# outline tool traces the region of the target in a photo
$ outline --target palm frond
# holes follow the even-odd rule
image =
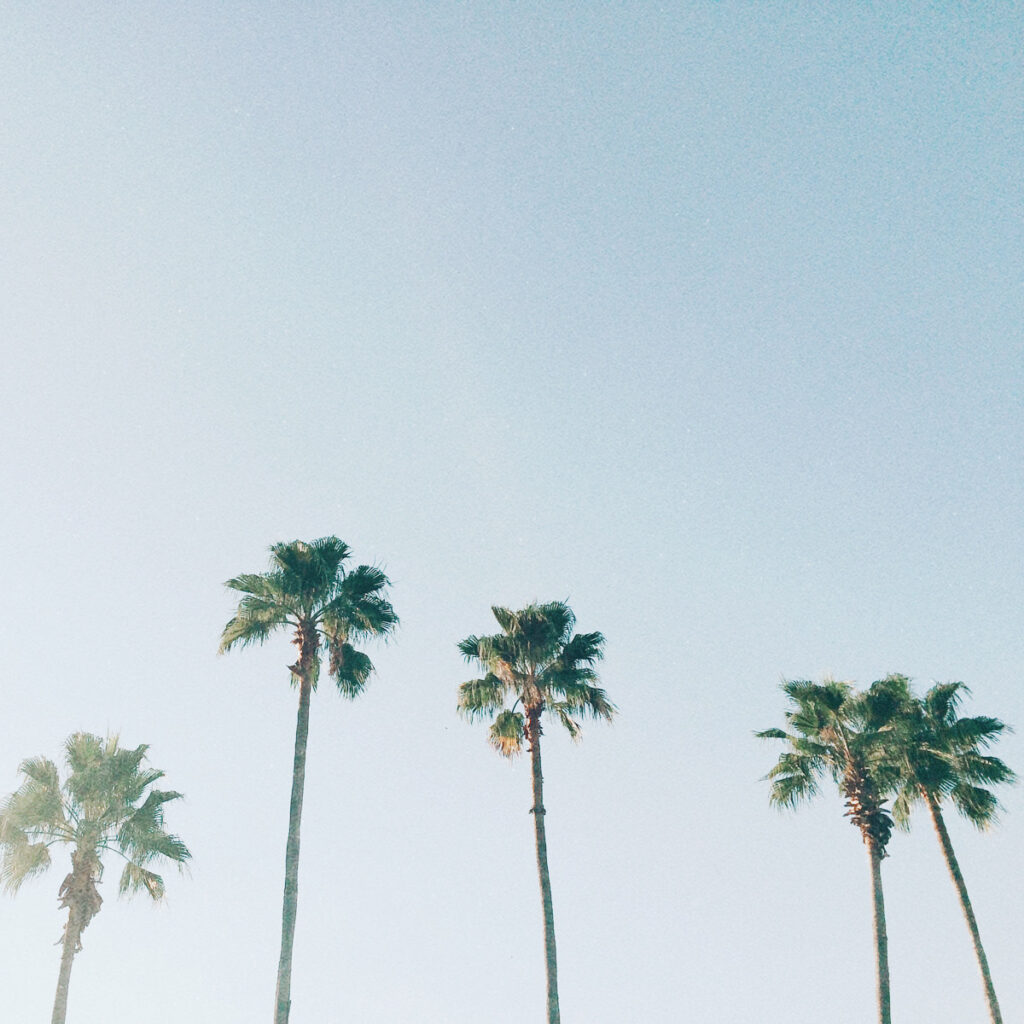
[[[570,738],[573,742],[579,742],[582,730],[579,721],[573,718],[571,713],[573,709],[564,702],[560,702],[553,705],[549,708],[558,718],[562,725],[569,734]]]
[[[141,891],[146,891],[154,901],[159,902],[165,897],[165,885],[162,877],[136,863],[130,861],[125,864],[119,883],[119,895],[133,895]]]
[[[897,827],[904,831],[909,831],[910,827],[913,806],[920,801],[921,797],[919,788],[911,783],[906,783],[900,787],[892,806],[892,817]]]
[[[602,688],[583,682],[574,682],[570,684],[564,684],[557,688],[561,691],[562,699],[556,702],[556,706],[562,706],[568,711],[601,720],[609,721],[617,714],[617,708],[608,698],[606,693]]]
[[[973,825],[980,830],[985,830],[997,821],[1001,807],[997,798],[990,790],[964,782],[960,782],[952,788],[950,796],[958,812]]]
[[[525,735],[523,715],[518,711],[503,710],[496,717],[489,731],[489,741],[492,747],[503,756],[513,758],[521,752]]]
[[[5,890],[15,893],[26,880],[45,871],[50,865],[51,859],[47,843],[43,841],[31,842],[28,833],[13,826],[0,813],[0,884]]]
[[[462,683],[458,690],[457,709],[460,715],[470,720],[491,716],[503,708],[506,700],[507,689],[504,683],[495,675],[489,674],[485,677]]]
[[[362,693],[374,669],[371,659],[364,653],[355,649],[351,644],[343,642],[330,645],[330,662],[329,671],[337,686],[338,691],[342,696],[352,699]]]
[[[801,802],[810,799],[819,792],[817,779],[820,774],[820,767],[811,758],[791,752],[781,754],[777,763],[765,777],[771,782],[769,800],[772,805],[784,808],[794,808]]]
[[[224,653],[237,646],[242,648],[266,641],[273,633],[294,621],[295,610],[290,604],[262,597],[247,596],[241,599],[235,616],[230,619],[222,632],[218,653]]]

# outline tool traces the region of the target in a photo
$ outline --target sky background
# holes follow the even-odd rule
[[[456,685],[472,676],[455,643],[493,627],[488,606],[567,598],[582,628],[607,635],[603,682],[622,712],[613,726],[592,725],[577,748],[551,727],[545,747],[546,804],[565,1023],[860,1024],[875,1014],[868,856],[833,793],[793,815],[771,810],[763,777],[779,751],[751,733],[783,722],[781,679],[835,676],[865,684],[892,671],[972,686],[970,710],[1022,725],[1024,274],[1022,8],[1016,3],[326,3],[28,4],[0,1],[0,320],[5,351],[0,378],[0,524],[6,585],[0,591],[0,793],[16,789],[21,758],[58,752],[71,731],[118,731],[187,795],[167,816],[194,852],[189,877],[169,876],[166,906],[115,900],[115,867],[73,970],[69,1023],[242,1024],[271,1017],[295,712],[287,638],[218,659],[218,635],[235,607],[223,580],[265,568],[270,543],[336,534],[390,575],[401,626],[365,696],[350,704],[322,685],[312,704],[291,1023],[523,1024],[544,1014],[543,948],[526,763],[504,763],[454,710]],[[988,1019],[971,948],[934,836],[921,820],[884,862],[895,1020],[964,1024]],[[988,835],[950,820],[1007,1021],[1024,1017],[1020,869],[1024,813],[1021,789],[1004,793],[1005,821]],[[47,1020],[59,965],[61,862],[0,905],[5,1018]],[[996,751],[1024,770],[1020,736]]]

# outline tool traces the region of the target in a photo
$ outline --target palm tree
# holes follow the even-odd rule
[[[380,569],[365,565],[346,570],[350,547],[334,536],[308,542],[296,541],[272,545],[270,570],[262,574],[245,574],[227,581],[226,586],[242,594],[235,616],[226,624],[221,637],[220,652],[263,642],[280,629],[290,630],[299,653],[296,662],[289,666],[292,684],[298,687],[299,693],[285,867],[281,946],[275,1002],[275,1024],[287,1024],[289,1016],[292,954],[297,908],[299,848],[311,693],[318,683],[322,653],[329,657],[329,671],[341,696],[352,699],[362,693],[374,668],[368,656],[351,645],[370,637],[386,637],[399,622],[385,594],[390,581]]]
[[[164,776],[162,771],[142,767],[148,747],[144,744],[132,750],[121,748],[116,737],[104,739],[87,733],[75,733],[65,743],[66,778],[62,785],[55,762],[43,757],[28,759],[19,767],[25,782],[0,805],[0,882],[14,893],[28,877],[44,872],[51,862],[50,848],[60,843],[71,846],[71,870],[59,888],[60,907],[68,909],[59,976],[51,1024],[65,1024],[70,977],[74,956],[82,949],[81,935],[103,903],[98,888],[103,872],[103,855],[112,852],[125,860],[119,884],[119,894],[131,894],[144,889],[155,902],[164,897],[164,881],[148,865],[165,861],[182,867],[191,855],[183,842],[164,828],[164,804],[180,798],[180,793],[150,788]]]
[[[913,694],[906,676],[893,675],[887,681],[903,695],[898,734],[902,770],[892,814],[898,826],[908,829],[912,807],[919,802],[927,807],[968,926],[982,978],[992,1024],[1002,1024],[1002,1018],[973,908],[942,814],[942,803],[948,798],[960,814],[982,831],[994,822],[1000,805],[988,786],[1015,781],[1015,773],[1000,759],[981,753],[1008,728],[998,719],[982,716],[959,718],[958,709],[970,691],[961,681],[934,685],[922,699]]]
[[[787,681],[781,686],[791,701],[785,716],[790,730],[770,729],[755,734],[760,738],[784,739],[790,745],[766,777],[771,781],[770,803],[789,809],[817,794],[822,777],[829,776],[842,793],[850,820],[860,831],[869,853],[871,870],[879,1016],[880,1024],[890,1024],[890,988],[884,902],[880,869],[894,823],[882,796],[892,784],[894,774],[887,746],[890,719],[898,700],[884,680],[874,684],[866,693],[857,693],[849,683],[827,680],[821,684],[805,681]]]
[[[547,1024],[559,1024],[556,950],[550,877],[548,868],[541,758],[542,714],[553,715],[576,741],[580,733],[579,718],[586,716],[609,721],[617,710],[597,684],[598,678],[594,666],[603,655],[604,637],[599,633],[574,634],[575,616],[565,603],[532,604],[520,611],[491,607],[502,632],[489,636],[469,636],[458,645],[468,662],[477,663],[486,674],[459,686],[458,711],[468,719],[493,718],[489,736],[491,745],[504,757],[515,757],[527,743],[531,760],[534,828],[544,924],[547,988]]]

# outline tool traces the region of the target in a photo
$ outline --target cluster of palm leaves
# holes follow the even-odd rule
[[[959,709],[969,690],[960,682],[935,685],[921,698],[914,693],[905,675],[890,675],[861,692],[845,681],[792,681],[782,684],[790,703],[786,713],[787,729],[769,729],[756,734],[761,738],[785,740],[787,747],[767,776],[771,783],[771,803],[790,808],[816,795],[823,778],[830,778],[844,798],[847,815],[860,832],[869,855],[871,869],[878,1005],[880,1024],[890,1024],[890,978],[881,868],[894,826],[908,828],[914,807],[926,808],[934,826],[971,935],[993,1024],[1003,1022],[974,913],[943,817],[942,807],[949,802],[976,827],[984,829],[993,822],[1000,806],[990,786],[1014,781],[1014,773],[999,759],[984,752],[1008,727],[991,717],[959,717]]]

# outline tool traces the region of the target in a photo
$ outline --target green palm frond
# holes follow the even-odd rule
[[[954,786],[950,793],[950,797],[958,812],[973,825],[980,830],[985,830],[996,822],[1001,808],[997,797],[988,789],[962,782]]]
[[[159,875],[142,867],[138,864],[129,861],[124,867],[119,882],[119,895],[132,895],[141,891],[146,891],[154,901],[161,901],[165,895],[165,887],[163,878]]]
[[[525,736],[523,715],[518,711],[503,710],[496,717],[489,731],[489,741],[492,747],[503,756],[510,758],[514,757],[521,752]]]
[[[997,741],[1004,732],[1012,731],[1003,722],[995,718],[984,716],[976,716],[968,718],[961,718],[947,723],[949,742],[957,749],[966,751],[986,747]]]
[[[494,617],[503,631],[510,636],[516,634],[519,630],[519,623],[516,613],[509,609],[501,606],[492,606],[491,610]]]
[[[582,682],[574,682],[568,685],[564,684],[559,687],[562,697],[561,701],[555,702],[554,707],[564,707],[568,712],[606,721],[610,721],[617,713],[617,708],[608,698],[606,693],[602,688]]]
[[[772,805],[792,809],[802,802],[810,799],[819,793],[817,778],[819,773],[808,759],[795,754],[783,754],[777,763],[766,777],[771,781],[769,800]]]
[[[468,681],[460,685],[458,692],[457,709],[460,715],[470,720],[491,716],[503,708],[507,695],[507,687],[496,675],[489,674],[482,678]]]
[[[362,693],[374,669],[371,659],[364,653],[357,650],[349,643],[332,644],[330,651],[330,675],[334,679],[340,695],[352,699]]]
[[[48,759],[40,757],[27,760],[21,763],[20,771],[25,777],[23,784],[6,799],[0,810],[0,822],[5,822],[7,827],[22,831],[58,831],[67,829],[68,825],[63,805],[61,788],[56,765]]]
[[[913,807],[922,798],[919,790],[914,784],[901,786],[892,804],[892,816],[897,827],[904,831],[909,831]]]
[[[13,828],[0,814],[0,882],[5,890],[15,893],[27,879],[43,872],[50,866],[51,858],[47,843],[43,841],[31,842],[27,832]]]
[[[229,620],[222,633],[218,653],[224,653],[235,647],[245,647],[256,644],[261,644],[280,628],[295,624],[297,613],[291,605],[281,600],[276,601],[263,597],[244,597],[239,603],[236,615]]]
[[[282,593],[280,577],[276,572],[266,574],[242,574],[225,582],[226,587],[261,600],[271,602],[278,602]]]
[[[551,706],[551,710],[557,717],[563,726],[569,734],[570,738],[574,743],[578,742],[581,736],[582,728],[580,722],[572,717],[573,708],[565,702],[559,702]]]

